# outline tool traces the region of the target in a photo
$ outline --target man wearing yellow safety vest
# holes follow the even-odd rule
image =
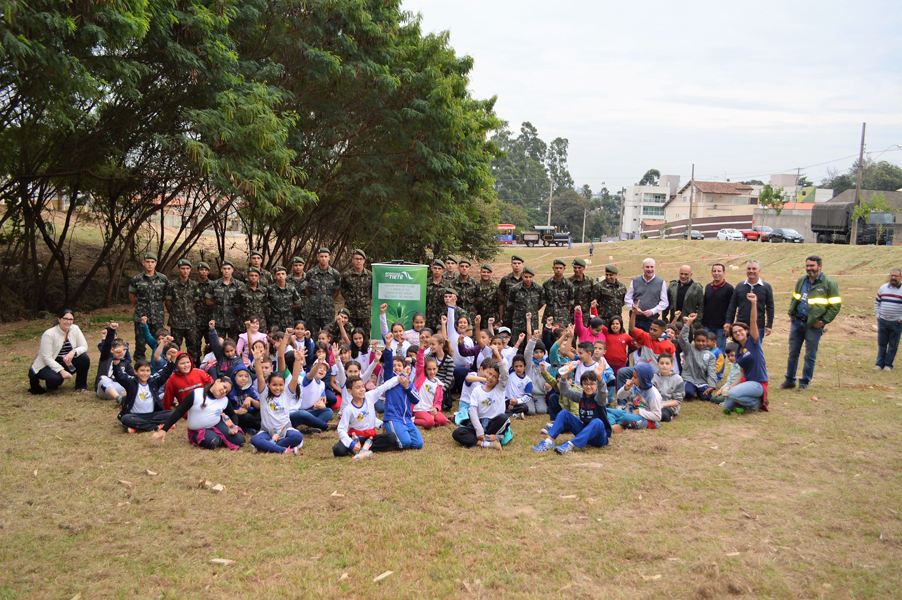
[[[837,283],[822,273],[822,259],[818,256],[811,256],[806,259],[806,275],[797,281],[789,311],[792,320],[789,341],[789,352],[786,377],[780,389],[793,389],[796,385],[796,375],[802,343],[805,342],[805,358],[802,376],[799,380],[798,390],[806,390],[813,377],[819,342],[826,325],[835,319],[841,307],[841,300]]]

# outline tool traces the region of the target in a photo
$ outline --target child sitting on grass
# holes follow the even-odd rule
[[[605,405],[606,393],[600,393],[598,388],[603,372],[598,364],[595,370],[583,373],[580,380],[581,392],[571,388],[566,377],[562,377],[559,383],[562,396],[578,404],[578,417],[567,411],[559,412],[545,439],[532,449],[537,452],[545,452],[553,448],[560,454],[569,453],[576,449],[583,449],[587,444],[596,447],[606,446],[612,431]],[[574,433],[574,438],[557,447],[553,445],[560,434],[565,432]]]
[[[201,389],[195,389],[171,414],[161,428],[152,435],[151,441],[165,441],[167,433],[183,416],[187,414],[188,437],[191,444],[205,449],[215,450],[223,445],[232,450],[238,450],[245,442],[243,432],[232,420],[234,413],[229,405],[228,395],[232,385],[228,377],[223,376]]]
[[[344,404],[337,430],[340,441],[332,447],[334,457],[342,457],[351,455],[355,458],[365,458],[376,452],[393,450],[398,448],[397,438],[392,432],[386,432],[378,435],[376,430],[383,427],[383,422],[376,417],[375,403],[378,398],[400,384],[400,377],[392,377],[373,390],[367,391],[363,380],[358,377],[352,376],[347,378],[347,387],[349,391],[349,401]]]
[[[708,349],[714,356],[716,361],[715,364],[715,371],[718,382],[723,377],[726,360],[725,351],[721,350],[717,345],[717,332],[707,332],[708,340]]]
[[[731,342],[725,345],[725,354],[726,358],[723,378],[721,387],[712,395],[705,397],[713,402],[721,402],[717,398],[727,395],[730,389],[739,381],[742,376],[742,371],[737,362],[738,344]]]
[[[414,424],[427,430],[433,427],[448,425],[448,420],[442,412],[443,397],[444,391],[443,386],[437,377],[439,366],[438,362],[434,356],[425,357],[426,347],[418,349],[416,360],[414,386],[418,393],[419,401],[413,408]]]
[[[674,416],[678,415],[684,399],[685,387],[683,377],[673,372],[673,356],[663,352],[658,358],[658,371],[655,375],[652,382],[654,386],[658,391],[661,397],[661,422],[670,422]]]
[[[126,373],[123,362],[115,358],[113,364],[115,381],[127,391],[122,402],[118,418],[128,433],[156,430],[171,417],[171,411],[164,410],[162,400],[164,387],[174,368],[174,363],[168,362],[156,373],[152,375],[150,363],[142,359],[135,362],[133,376]]]
[[[175,370],[166,382],[162,403],[164,410],[170,410],[173,406],[181,403],[184,399],[195,390],[213,382],[209,374],[200,369],[194,368],[192,357],[186,352],[180,352],[175,359]]]
[[[646,332],[635,326],[636,315],[639,308],[637,304],[632,309],[629,324],[629,331],[635,344],[639,347],[639,356],[636,363],[650,364],[654,372],[657,367],[657,358],[663,352],[675,356],[675,346],[670,340],[662,338],[666,327],[667,323],[660,319],[655,319],[650,326],[650,331]],[[618,390],[624,386],[626,382],[633,377],[634,367],[624,367],[619,370],[617,376],[617,384]],[[623,405],[619,401],[621,399],[618,391],[618,404]]]
[[[541,335],[540,331],[531,332],[531,322],[527,318],[527,335],[530,339],[527,343],[525,352],[526,364],[526,373],[532,383],[532,401],[534,409],[534,414],[548,414],[547,393],[552,387],[546,383],[541,371],[540,365],[547,364],[545,353],[546,348],[540,339]]]
[[[694,329],[692,325],[698,316],[694,313],[685,318],[683,327],[678,341],[683,353],[684,361],[682,372],[682,377],[685,383],[685,396],[687,400],[695,398],[701,399],[713,393],[717,383],[716,368],[716,358],[709,349],[709,334],[702,329]],[[694,343],[690,343],[690,331],[694,338]]]
[[[386,348],[383,354],[386,365],[385,383],[398,377],[400,385],[390,388],[385,394],[385,411],[383,417],[383,421],[386,431],[392,433],[396,436],[399,449],[413,449],[420,450],[423,446],[423,439],[413,419],[412,406],[419,404],[419,396],[414,386],[408,378],[409,374],[405,360],[402,355],[393,356],[390,346],[391,339],[386,337],[385,344]],[[393,370],[387,370],[390,363]]]
[[[454,430],[452,437],[458,444],[468,447],[477,446],[501,450],[503,435],[510,423],[505,412],[504,392],[508,377],[508,365],[502,358],[500,348],[493,344],[494,361],[486,358],[481,365],[479,375],[472,374],[467,376],[467,382],[482,384],[472,388],[469,406],[469,421]]]
[[[248,368],[241,363],[234,368],[230,378],[233,384],[229,394],[230,405],[236,416],[236,423],[247,433],[254,436],[261,427],[260,400]],[[258,345],[252,358],[263,358],[265,349]]]
[[[507,404],[506,414],[522,420],[524,414],[536,414],[532,396],[533,384],[531,378],[526,375],[526,360],[524,356],[518,354],[513,359],[512,364],[513,368],[505,388],[505,397]],[[526,335],[520,334],[520,342]]]
[[[289,415],[289,407],[296,395],[301,366],[301,361],[296,361],[291,379],[287,384],[282,373],[272,373],[266,378],[262,368],[264,353],[263,348],[257,348],[253,357],[257,376],[256,392],[259,398],[260,431],[253,436],[250,441],[255,451],[298,455],[303,445],[303,435],[292,427]],[[278,352],[283,355],[288,342],[284,337],[279,344]]]
[[[119,405],[126,394],[125,389],[113,379],[114,375],[113,361],[118,360],[128,375],[135,375],[130,361],[126,359],[128,346],[126,341],[116,336],[119,325],[115,322],[111,322],[105,330],[103,339],[100,345],[100,355],[95,383],[95,390],[97,397],[105,400],[114,399]]]
[[[655,372],[650,363],[641,363],[632,369],[632,376],[617,393],[617,399],[627,401],[627,409],[608,409],[608,416],[611,423],[613,432],[621,432],[627,428],[635,429],[656,428],[661,418],[661,395],[652,383]]]
[[[206,368],[207,372],[215,379],[224,377],[228,378],[236,365],[242,364],[242,360],[237,354],[237,349],[235,341],[227,338],[220,342],[220,338],[215,327],[215,320],[210,320],[208,324],[207,340],[215,357],[215,363],[209,363]]]

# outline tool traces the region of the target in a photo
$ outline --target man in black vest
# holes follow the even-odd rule
[[[759,330],[763,329],[768,337],[772,332],[774,317],[774,296],[771,286],[760,278],[761,269],[758,261],[753,259],[748,261],[746,266],[747,280],[739,284],[735,288],[727,312],[724,327],[725,335],[730,335],[731,326],[735,321],[750,324],[751,312],[751,303],[748,299],[748,293],[754,293],[758,296],[757,309],[757,322]]]
[[[707,332],[715,332],[717,336],[717,347],[725,351],[726,337],[723,326],[726,319],[727,310],[733,295],[734,287],[725,280],[725,265],[717,263],[711,267],[712,282],[706,285],[704,296],[705,311],[701,322]]]
[[[667,286],[663,279],[655,274],[656,264],[653,258],[646,258],[643,262],[643,274],[634,278],[625,296],[625,302],[628,307],[638,304],[639,308],[637,312],[635,326],[644,331],[648,332],[654,320],[660,318],[660,314],[667,310],[669,304],[667,293]]]

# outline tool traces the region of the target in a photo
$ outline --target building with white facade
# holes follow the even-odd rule
[[[664,206],[676,192],[679,186],[680,176],[676,175],[666,175],[661,177],[658,185],[627,186],[624,196],[621,232],[630,238],[635,238],[640,236],[642,221],[663,221],[665,214]]]

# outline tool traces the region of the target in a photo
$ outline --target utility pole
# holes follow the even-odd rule
[[[584,209],[584,215],[582,227],[582,243],[585,243],[585,234],[586,218],[588,211],[587,209]]]
[[[860,203],[861,183],[862,179],[863,159],[865,144],[866,123],[863,123],[857,172],[855,194],[853,210],[858,207]],[[858,229],[858,219],[852,218],[850,245],[857,245]]]
[[[618,234],[618,238],[622,237],[623,230],[624,210],[625,187],[621,189],[620,200],[620,230]]]
[[[793,208],[796,208],[799,184],[800,174],[800,166],[797,170],[797,175],[795,179],[795,188],[793,196]]]
[[[694,191],[695,187],[694,180],[694,162],[692,166],[690,185],[690,190],[689,213],[688,223],[686,231],[687,233],[687,239],[691,242],[692,234],[692,215],[694,200]]]
[[[551,212],[553,192],[553,179],[550,179],[549,199],[548,216],[548,220],[547,225],[551,227]]]

